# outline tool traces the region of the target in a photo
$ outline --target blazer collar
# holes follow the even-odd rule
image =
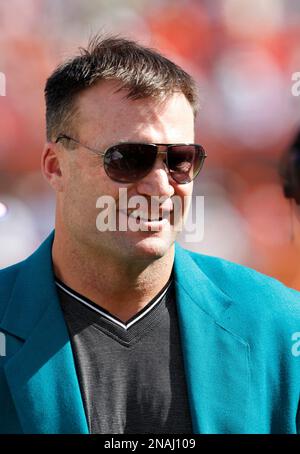
[[[2,329],[24,340],[28,338],[49,306],[53,303],[57,305],[57,300],[52,263],[52,245],[54,237],[54,230],[35,252],[21,264],[17,275],[12,294],[5,313],[0,324]]]
[[[56,307],[58,302],[52,262],[52,245],[55,234],[54,230],[41,245],[22,265],[17,276],[12,294],[7,308],[0,324],[2,329],[24,340],[28,338],[49,306],[54,303]],[[230,298],[221,291],[205,274],[194,261],[190,253],[175,242],[174,278],[178,288],[185,292],[193,300],[197,307],[213,319],[221,321],[222,315],[230,306],[232,302]],[[198,293],[201,287],[201,294]]]

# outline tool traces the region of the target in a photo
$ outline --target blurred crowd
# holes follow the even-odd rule
[[[16,262],[29,255],[49,233],[54,224],[54,195],[40,174],[40,158],[45,138],[45,130],[43,90],[46,78],[59,62],[77,51],[78,47],[85,45],[92,34],[98,32],[117,33],[137,40],[160,51],[181,65],[194,76],[200,87],[201,108],[197,121],[196,142],[203,144],[209,154],[204,168],[195,184],[195,195],[204,195],[204,238],[186,245],[184,234],[179,239],[183,245],[195,251],[220,256],[251,267],[273,276],[300,290],[300,248],[297,241],[291,242],[291,213],[289,203],[283,197],[277,170],[279,157],[292,140],[300,123],[300,98],[292,95],[292,74],[300,70],[300,2],[296,0],[144,0],[12,0],[0,4],[0,70],[6,77],[6,95],[0,98],[0,268]]]

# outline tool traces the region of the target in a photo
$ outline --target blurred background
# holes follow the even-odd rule
[[[6,77],[6,96],[0,96],[0,269],[21,260],[34,251],[54,226],[54,194],[40,174],[40,158],[45,138],[45,131],[43,90],[46,79],[57,64],[86,44],[92,34],[101,31],[121,34],[155,48],[181,65],[192,74],[199,84],[201,97],[201,110],[197,120],[196,141],[204,145],[209,155],[204,168],[195,184],[195,195],[205,195],[204,239],[186,244],[182,234],[179,241],[189,249],[207,254],[215,255],[249,266],[279,279],[290,286],[300,289],[300,241],[291,242],[291,214],[289,202],[283,197],[277,172],[279,157],[292,140],[300,123],[300,97],[292,95],[292,74],[300,70],[300,0],[128,0],[10,0],[0,2],[0,70]]]

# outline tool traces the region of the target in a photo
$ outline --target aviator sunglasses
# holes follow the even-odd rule
[[[122,142],[111,146],[102,152],[81,143],[77,140],[67,135],[59,135],[55,141],[56,144],[62,140],[72,141],[94,153],[103,156],[104,168],[107,175],[114,181],[124,183],[134,183],[145,177],[153,168],[158,154],[165,154],[165,163],[169,173],[173,180],[179,184],[185,184],[189,183],[197,176],[201,169],[207,155],[203,147],[198,144],[172,144],[132,143]]]

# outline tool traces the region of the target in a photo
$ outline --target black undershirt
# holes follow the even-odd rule
[[[142,310],[125,324],[110,313],[57,280],[57,288],[63,312],[69,332],[90,433],[94,434],[171,433],[193,433],[189,409],[179,333],[174,288],[171,282]]]

